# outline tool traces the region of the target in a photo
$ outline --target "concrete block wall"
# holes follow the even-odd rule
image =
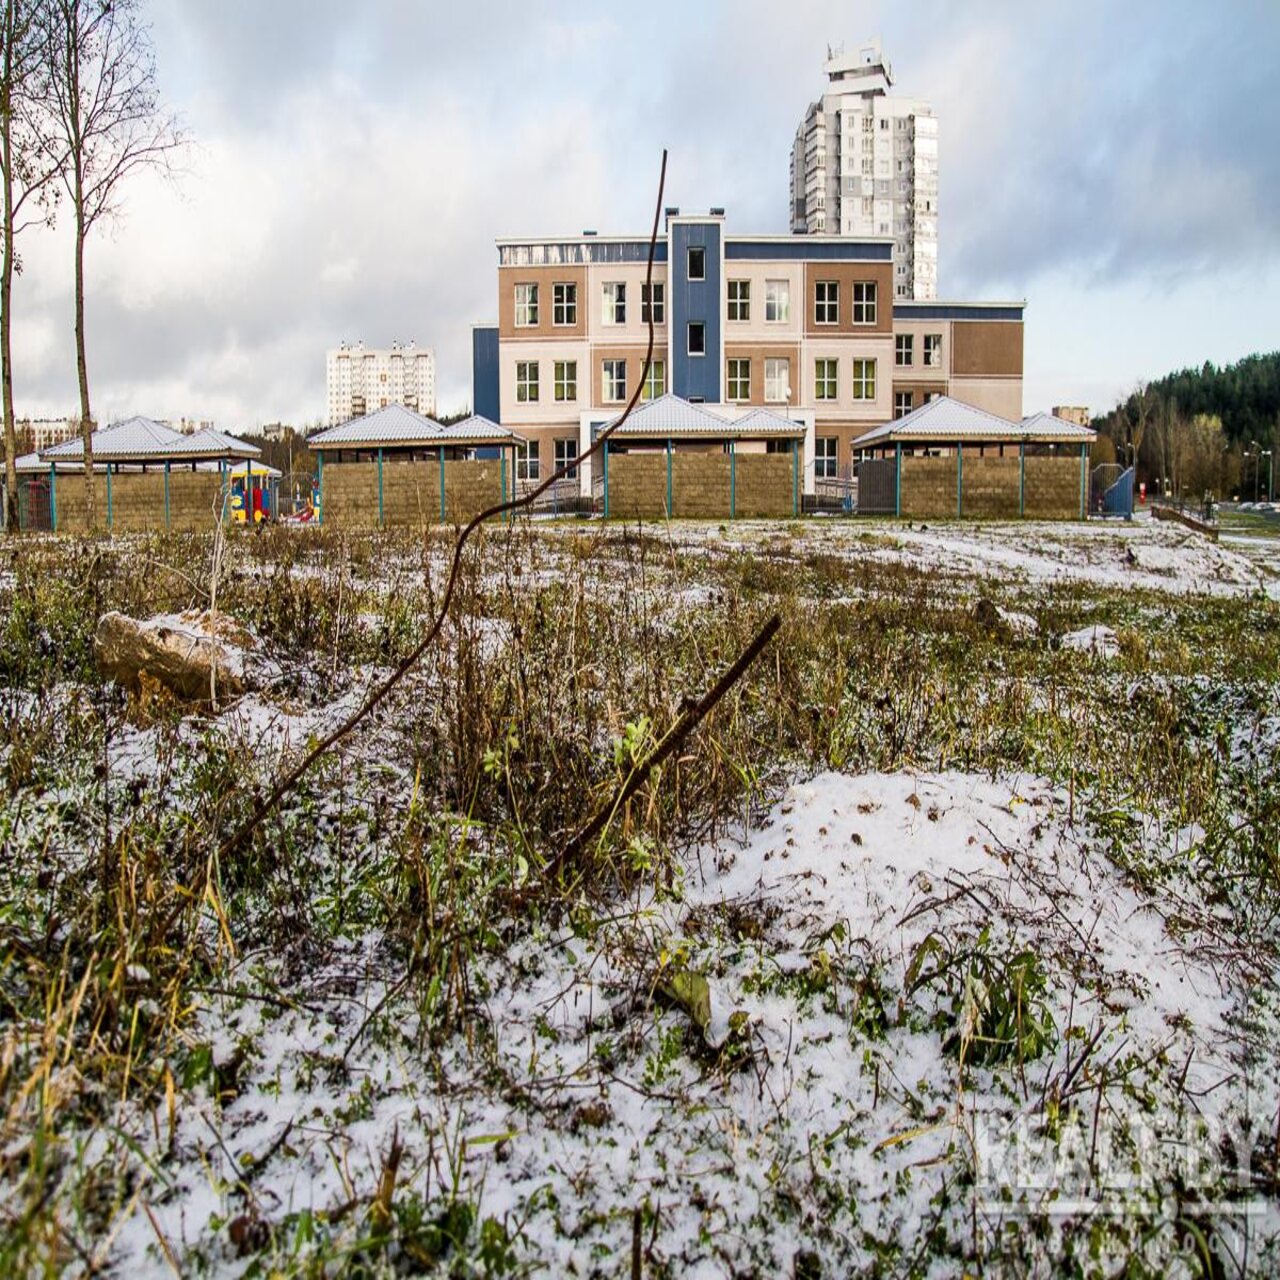
[[[673,455],[672,481],[674,516],[681,518],[702,518],[725,519],[730,518],[730,457],[723,453],[693,454],[677,452]]]
[[[1020,515],[1019,472],[1019,460],[1014,446],[1014,457],[980,457],[966,450],[962,456],[963,484],[963,504],[962,513],[965,518],[990,519],[1016,518]]]
[[[608,461],[609,513],[613,518],[661,520],[667,516],[667,457],[664,453],[611,453]],[[675,484],[675,456],[672,457],[672,477],[673,495]]]
[[[900,515],[904,517],[944,519],[957,517],[957,463],[955,457],[943,458],[916,457],[904,455],[901,460],[900,493]]]
[[[736,515],[740,518],[773,518],[790,517],[797,509],[799,486],[794,483],[792,455],[788,454],[740,454],[736,458],[735,490],[736,494]]]
[[[1080,519],[1082,514],[1081,501],[1081,462],[1078,455],[1030,456],[1026,457],[1025,490],[1025,516],[1046,519]]]
[[[903,456],[902,462],[900,515],[911,518],[1017,519],[1021,510],[1027,518],[1080,519],[1080,460],[1078,455],[1028,456],[1025,460],[1025,475],[1020,478],[1020,461],[1015,448],[1012,455],[979,457],[975,451],[964,450],[961,462],[963,471],[958,479],[956,457],[934,458]],[[957,481],[964,487],[957,502]]]
[[[171,529],[184,530],[213,529],[216,520],[215,509],[220,509],[221,477],[217,472],[175,471],[169,476],[169,507],[167,521],[165,505],[165,477],[162,471],[112,473],[110,481],[111,502],[108,510],[106,473],[94,475],[95,506],[99,530],[121,532]],[[56,515],[58,532],[82,533],[89,529],[84,474],[59,473],[56,480]]]
[[[438,461],[403,461],[384,458],[382,469],[382,523],[388,527],[409,527],[440,523],[440,474]],[[338,529],[369,529],[379,525],[379,499],[378,462],[328,463],[323,472],[322,522],[327,527]],[[464,523],[481,511],[500,502],[504,488],[504,468],[501,459],[445,461],[445,514],[447,523]],[[505,477],[505,490],[510,497],[511,482],[509,473]]]

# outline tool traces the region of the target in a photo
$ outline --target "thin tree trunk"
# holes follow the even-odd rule
[[[90,405],[85,350],[85,306],[84,271],[85,232],[82,203],[77,199],[76,218],[75,268],[75,331],[77,370],[79,386],[81,426],[85,475],[87,525],[90,531],[97,529],[96,497],[92,442],[93,424]]]
[[[3,262],[0,266],[0,378],[2,385],[6,496],[3,525],[10,532],[17,532],[19,516],[16,463],[16,426],[13,402],[11,350],[11,306],[13,275],[14,225],[12,166],[11,85],[12,81],[14,16],[11,6],[6,6],[4,21],[4,80],[3,99],[0,103],[0,146],[3,156],[3,225],[2,242]]]

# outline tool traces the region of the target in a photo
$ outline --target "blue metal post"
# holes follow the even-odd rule
[[[446,490],[445,467],[445,448],[442,444],[439,450],[439,486],[440,518],[441,524],[446,522]]]
[[[609,519],[609,472],[608,468],[609,454],[609,443],[607,439],[603,446],[602,456],[603,478],[603,515],[604,519]]]
[[[730,464],[730,519],[736,518],[736,454],[734,441],[730,440],[729,444]]]
[[[799,473],[798,440],[793,439],[791,448],[793,467],[793,517],[799,515]]]
[[[901,489],[902,467],[902,447],[900,443],[895,446],[896,452],[895,457],[896,461],[895,472],[895,517],[901,517]]]
[[[113,506],[112,483],[112,467],[109,461],[106,466],[106,487],[107,509],[107,523],[109,531],[113,526]]]
[[[222,502],[221,523],[226,524],[229,490],[226,459],[220,459],[219,468]]]
[[[1019,462],[1020,466],[1019,477],[1019,517],[1025,516],[1025,442],[1019,442]]]
[[[673,449],[672,440],[668,438],[666,444],[666,512],[668,520],[673,517]]]
[[[51,527],[53,531],[57,531],[56,477],[56,464],[50,462],[50,509]]]
[[[1086,495],[1087,475],[1087,446],[1083,444],[1080,447],[1080,519],[1085,520],[1087,513],[1087,499]]]
[[[317,451],[317,479],[319,494],[319,509],[317,521],[319,525],[323,524],[325,506],[324,489],[324,483],[323,452]]]
[[[957,442],[956,452],[957,464],[957,518],[961,518],[963,513],[963,502],[962,498],[963,488],[963,455],[962,444]]]
[[[167,460],[164,465],[164,500],[165,522],[166,529],[170,528],[171,523],[170,506],[170,477],[171,463]]]
[[[383,478],[383,449],[379,447],[377,456],[378,480],[378,517],[379,525],[382,526],[384,522],[384,501]]]

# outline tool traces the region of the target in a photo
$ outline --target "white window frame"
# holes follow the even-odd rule
[[[626,281],[609,281],[602,284],[602,325],[612,327],[626,324]]]
[[[894,391],[894,421],[914,411],[914,391]]]
[[[852,360],[853,373],[851,387],[851,399],[860,402],[873,401],[876,397],[877,369],[877,359],[857,357]]]
[[[621,403],[626,401],[626,360],[614,358],[602,360],[602,398],[605,403]],[[615,387],[620,386],[621,390],[615,393]]]
[[[838,456],[839,438],[834,436],[816,436],[815,441],[815,479],[835,479],[838,474]]]
[[[764,396],[766,403],[789,403],[791,386],[789,357],[765,357],[765,368]]]
[[[686,250],[686,278],[690,281],[704,282],[706,278],[706,247],[698,245],[687,245]],[[701,267],[700,273],[695,275],[693,269],[693,262],[695,253],[699,256]]]
[[[790,322],[790,281],[785,279],[765,280],[765,322],[783,324]]]
[[[914,335],[909,333],[900,333],[895,336],[895,367],[912,367],[914,363]]]
[[[814,323],[818,326],[834,326],[839,324],[839,282],[834,280],[820,280],[815,283],[814,308]]]
[[[728,281],[728,320],[734,322],[750,322],[750,279],[740,279]]]
[[[516,361],[516,403],[537,403],[539,399],[539,386],[540,378],[539,361]]]
[[[751,392],[751,359],[746,357],[731,357],[726,360],[726,399],[731,402],[746,402],[750,400]]]
[[[514,323],[517,328],[537,327],[539,306],[538,287],[537,282],[517,282],[514,287],[515,315]]]
[[[816,402],[829,403],[838,400],[838,359],[833,357],[816,357],[814,364],[814,397]]]
[[[553,366],[553,398],[557,403],[577,402],[577,360],[556,360]]]
[[[641,322],[645,324],[649,323],[650,301],[650,293],[652,292],[653,325],[658,326],[665,323],[665,283],[661,281],[653,281],[651,290],[645,282],[641,282]]]
[[[651,361],[642,392],[642,399],[647,402],[659,398],[665,394],[665,359],[655,358]]]
[[[571,327],[577,325],[577,282],[555,282],[553,286],[553,327]]]
[[[872,326],[877,323],[878,309],[878,284],[873,281],[854,282],[853,289],[853,324]]]
[[[935,334],[925,334],[923,344],[923,363],[925,367],[937,368],[942,366],[942,344],[943,338],[941,333]]]
[[[535,482],[539,479],[540,465],[540,448],[539,441],[535,439],[517,443],[515,447],[515,465],[516,477],[517,481]]]
[[[704,358],[706,354],[706,326],[705,321],[689,321],[687,325],[686,352],[690,358]],[[701,350],[694,351],[692,341],[695,329],[701,332]]]
[[[577,458],[579,450],[579,440],[575,437],[564,437],[553,440],[553,470],[557,472],[564,466]],[[578,477],[578,466],[572,465],[564,478],[572,480]]]

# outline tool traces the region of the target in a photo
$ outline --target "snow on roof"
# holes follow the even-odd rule
[[[189,435],[181,436],[171,449],[174,454],[206,454],[211,453],[231,457],[250,458],[259,456],[261,451],[260,447],[213,429],[204,429]]]
[[[1079,443],[1091,441],[1095,435],[1090,429],[1063,422],[1046,414],[1017,423],[947,396],[938,396],[916,410],[866,433],[853,442],[855,448],[905,441],[933,440],[942,441],[1066,442]],[[1040,418],[1048,419],[1048,423],[1037,423]]]
[[[803,435],[804,427],[765,410],[757,410],[740,419],[729,419],[700,404],[695,404],[672,393],[668,393],[635,409],[615,434],[620,437],[695,436],[726,438],[767,435]]]
[[[491,439],[497,441],[519,439],[512,431],[481,415],[474,415],[444,428],[446,438],[462,438],[469,441]]]

